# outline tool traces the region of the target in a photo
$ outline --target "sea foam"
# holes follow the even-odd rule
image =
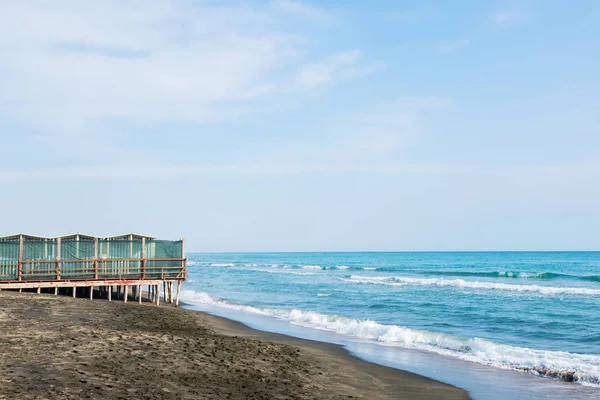
[[[452,287],[474,289],[497,290],[539,293],[545,295],[588,295],[595,296],[600,295],[600,289],[596,289],[573,287],[557,287],[533,285],[523,285],[502,283],[475,281],[468,281],[460,279],[428,278],[419,278],[396,276],[386,276],[374,277],[353,275],[348,279],[343,279],[344,281],[352,283],[377,284],[391,286],[418,285],[429,285],[445,287]]]
[[[560,351],[537,350],[528,348],[500,344],[479,338],[463,338],[447,334],[413,329],[403,326],[380,324],[374,321],[354,319],[335,315],[327,315],[312,311],[254,307],[249,305],[234,304],[207,294],[186,289],[182,291],[182,299],[191,303],[206,304],[253,314],[267,316],[288,321],[293,324],[319,330],[332,332],[354,338],[370,340],[383,344],[420,350],[500,368],[525,371],[538,375],[574,382],[589,386],[600,386],[600,355],[577,354]]]

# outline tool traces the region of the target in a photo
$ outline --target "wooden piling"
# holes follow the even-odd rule
[[[181,281],[178,281],[177,286],[176,303],[175,302],[176,307],[179,307],[179,303],[181,287]]]
[[[127,285],[125,285],[124,290],[124,302],[126,303],[128,299],[128,290],[129,286]]]
[[[108,293],[108,301],[111,302],[112,300],[112,287],[110,286],[107,287]]]

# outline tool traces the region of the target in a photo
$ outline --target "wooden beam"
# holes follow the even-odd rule
[[[45,288],[70,288],[75,285],[78,287],[103,286],[123,284],[132,285],[153,285],[161,283],[163,281],[157,279],[143,280],[137,279],[123,280],[111,279],[89,280],[64,280],[58,281],[54,280],[42,281],[14,281],[6,282],[0,281],[0,289],[37,289],[38,287]]]

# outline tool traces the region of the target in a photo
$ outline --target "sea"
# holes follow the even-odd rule
[[[600,252],[399,252],[321,253],[188,253],[188,278],[182,289],[181,298],[189,307],[240,321],[254,328],[343,345],[358,358],[427,376],[468,390],[474,399],[600,399]]]

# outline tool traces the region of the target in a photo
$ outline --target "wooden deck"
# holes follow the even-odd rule
[[[132,298],[142,303],[144,286],[148,287],[146,292],[150,301],[160,304],[160,285],[162,284],[164,301],[179,304],[181,284],[186,278],[186,259],[184,255],[183,241],[159,241],[149,237],[138,236],[131,234],[105,239],[76,234],[68,237],[50,238],[33,237],[21,234],[0,238],[0,290],[5,289],[10,290],[37,289],[38,293],[49,288],[54,288],[54,294],[61,292],[70,292],[75,297],[79,288],[80,295],[83,290],[93,299],[94,292],[104,294],[111,302],[114,290],[125,301]],[[67,252],[74,257],[64,259],[60,257]],[[170,257],[160,257],[165,251]]]

